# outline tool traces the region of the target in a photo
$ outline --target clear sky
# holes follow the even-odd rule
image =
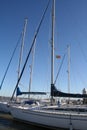
[[[60,65],[68,44],[70,45],[70,92],[79,93],[81,93],[83,88],[87,88],[87,0],[56,0],[55,21],[55,54],[61,55],[61,56],[60,60],[55,58],[55,68],[54,79],[55,79],[58,69]],[[21,66],[21,69],[23,65],[29,49],[30,48],[35,31],[40,21],[40,19],[45,8],[47,4],[47,0],[0,0],[0,82],[1,82],[7,66],[12,54],[16,44],[23,29],[24,23],[24,18],[28,18],[27,30],[26,32],[24,49],[23,58]],[[51,28],[51,4],[52,0],[50,0],[50,4],[48,9],[44,20],[39,33],[36,40],[36,44],[34,60],[33,74],[32,81],[32,86],[31,90],[34,91],[45,91],[50,92],[50,78],[51,80],[50,73],[50,50]],[[18,64],[20,49],[20,44],[19,44],[14,57],[12,61],[1,90],[0,91],[0,95],[7,95],[11,96],[16,84],[17,80],[17,76]],[[68,92],[68,78],[67,71],[68,65],[67,60],[67,54],[66,56],[61,69],[56,85],[57,88],[61,90],[61,91]],[[20,82],[24,86],[20,86],[22,90],[26,91],[28,90],[30,74],[30,70],[29,66],[31,63],[31,57],[30,57],[22,78]]]

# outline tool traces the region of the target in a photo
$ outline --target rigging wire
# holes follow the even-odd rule
[[[56,76],[56,78],[54,82],[54,86],[55,85],[57,80],[62,66],[66,55],[66,51],[61,62],[58,72]]]
[[[9,62],[5,72],[0,85],[0,89],[1,89],[4,81],[9,68],[13,58],[17,48],[19,44],[20,39],[21,41],[21,35],[23,34],[20,34],[20,36],[16,45],[13,52]]]
[[[49,0],[46,7],[42,16],[39,24],[36,31],[34,36],[33,39],[32,43],[27,56],[23,67],[18,79],[14,90],[12,96],[10,100],[12,101],[13,98],[16,90],[20,81],[20,80],[22,76],[27,63],[32,50],[35,43],[36,38],[38,34],[43,21],[48,8],[50,1],[51,0]]]
[[[86,62],[87,64],[87,60],[86,53],[84,51],[79,39],[78,39],[79,42],[76,41],[78,40],[76,40],[75,40],[79,47],[82,54],[84,58],[84,59]],[[81,27],[80,25],[78,29],[80,30],[78,30],[81,35],[83,34],[85,38],[87,37],[86,33],[84,31]],[[79,22],[75,20],[75,19],[72,14],[73,13],[69,14],[72,16],[73,21],[73,25],[72,25],[73,27],[75,23],[75,26],[78,26]],[[75,39],[79,38],[77,37],[75,37]],[[70,11],[67,12],[70,13]]]
[[[87,62],[87,58],[83,49],[79,41],[78,44],[78,45],[80,49],[85,61]]]
[[[87,86],[86,83],[85,83],[84,78],[81,72],[77,69],[74,68],[73,64],[72,64],[72,60],[71,60],[71,72],[74,72],[72,73],[72,82],[75,83],[75,86],[78,86],[78,81],[79,81],[79,84],[82,84],[82,86]],[[78,91],[79,88],[78,87],[74,88],[75,91]],[[78,77],[78,80],[77,80],[77,77]],[[77,84],[77,85],[76,85]],[[77,90],[76,89],[77,89]]]
[[[81,42],[76,42],[80,51],[82,56],[85,63],[87,64],[87,59],[86,54],[82,45],[81,46]],[[76,77],[79,77],[81,83],[84,84],[85,87],[87,84],[87,82],[86,84],[84,80],[84,76],[77,68],[75,71],[78,76]],[[83,63],[83,65],[84,65],[84,64]]]

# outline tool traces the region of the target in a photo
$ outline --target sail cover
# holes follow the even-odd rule
[[[66,97],[79,98],[87,98],[87,94],[82,94],[74,93],[76,94],[72,93],[67,93],[57,90],[57,88],[53,85],[55,84],[51,84],[51,96],[58,97]]]
[[[25,94],[29,94],[42,95],[46,95],[46,92],[22,92],[18,86],[16,93],[17,96]]]

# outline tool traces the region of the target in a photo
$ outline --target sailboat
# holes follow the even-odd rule
[[[79,98],[83,98],[83,97],[87,98],[87,95],[85,94],[81,94],[65,93],[57,90],[57,89],[54,84],[53,76],[54,70],[54,63],[53,65],[54,59],[54,26],[55,4],[55,0],[52,0],[52,35],[51,52],[51,105],[46,106],[42,106],[38,105],[32,106],[13,106],[11,108],[11,114],[15,120],[16,118],[17,120],[22,121],[29,124],[38,125],[41,127],[46,127],[52,129],[56,129],[60,128],[74,130],[87,130],[87,109],[85,108],[69,108],[71,109],[63,108],[63,109],[58,107],[57,105],[56,108],[53,104],[53,97],[68,97]],[[34,44],[35,39],[37,34],[36,34],[34,38],[33,43],[28,54],[25,64],[23,68],[24,71],[24,69],[30,54],[32,47]],[[16,89],[18,84],[23,73],[23,71],[22,71],[19,79],[16,85],[15,91]],[[13,94],[12,97],[13,99]]]

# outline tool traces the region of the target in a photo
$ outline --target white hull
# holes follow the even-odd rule
[[[9,113],[10,113],[10,108],[8,104],[8,102],[0,102],[0,112]]]
[[[57,128],[69,128],[69,130],[72,126],[72,129],[79,130],[87,130],[87,113],[83,114],[74,112],[70,113],[64,111],[64,114],[63,111],[42,110],[38,109],[39,110],[34,110],[21,107],[17,108],[19,107],[12,107],[11,109],[11,113],[14,119],[15,118],[19,120],[23,121],[27,123],[31,123],[39,125],[46,127],[49,127],[53,129],[54,127],[54,129]]]

